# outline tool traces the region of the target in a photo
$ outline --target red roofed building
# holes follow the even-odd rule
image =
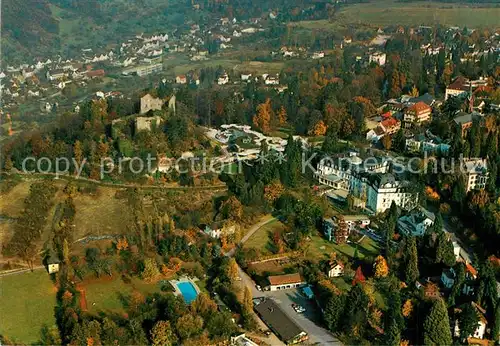
[[[404,117],[405,127],[407,128],[411,127],[415,124],[419,124],[425,122],[430,121],[431,114],[433,109],[424,102],[419,102],[406,109],[404,113]]]
[[[400,121],[395,118],[391,117],[390,117],[381,122],[380,125],[383,129],[385,133],[389,135],[395,133],[401,128],[401,124]]]
[[[99,70],[95,70],[87,71],[86,74],[88,78],[101,78],[105,76],[105,71],[102,69],[97,69]]]
[[[270,276],[268,278],[269,284],[270,282],[269,289],[271,291],[287,289],[300,287],[305,285],[306,283],[299,273],[295,273],[293,274],[286,274],[282,275]]]

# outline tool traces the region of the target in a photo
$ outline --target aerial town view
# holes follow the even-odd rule
[[[397,346],[500,345],[500,0],[1,0],[0,57],[0,345],[66,345],[79,346],[122,345],[187,346],[378,345]]]

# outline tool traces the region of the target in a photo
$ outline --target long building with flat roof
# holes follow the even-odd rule
[[[308,339],[307,333],[300,328],[272,299],[265,299],[256,305],[254,308],[257,313],[270,329],[277,334],[282,341],[289,345],[304,341]]]

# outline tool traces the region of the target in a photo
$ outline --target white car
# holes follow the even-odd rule
[[[256,285],[256,289],[259,291],[262,291],[262,289],[260,285]]]
[[[298,313],[302,313],[306,311],[307,310],[303,307],[299,305],[293,304],[292,303],[292,308]]]

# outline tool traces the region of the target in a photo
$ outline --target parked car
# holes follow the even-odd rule
[[[302,313],[306,311],[304,307],[301,306],[296,304],[293,304],[291,305],[294,310],[298,313]]]

